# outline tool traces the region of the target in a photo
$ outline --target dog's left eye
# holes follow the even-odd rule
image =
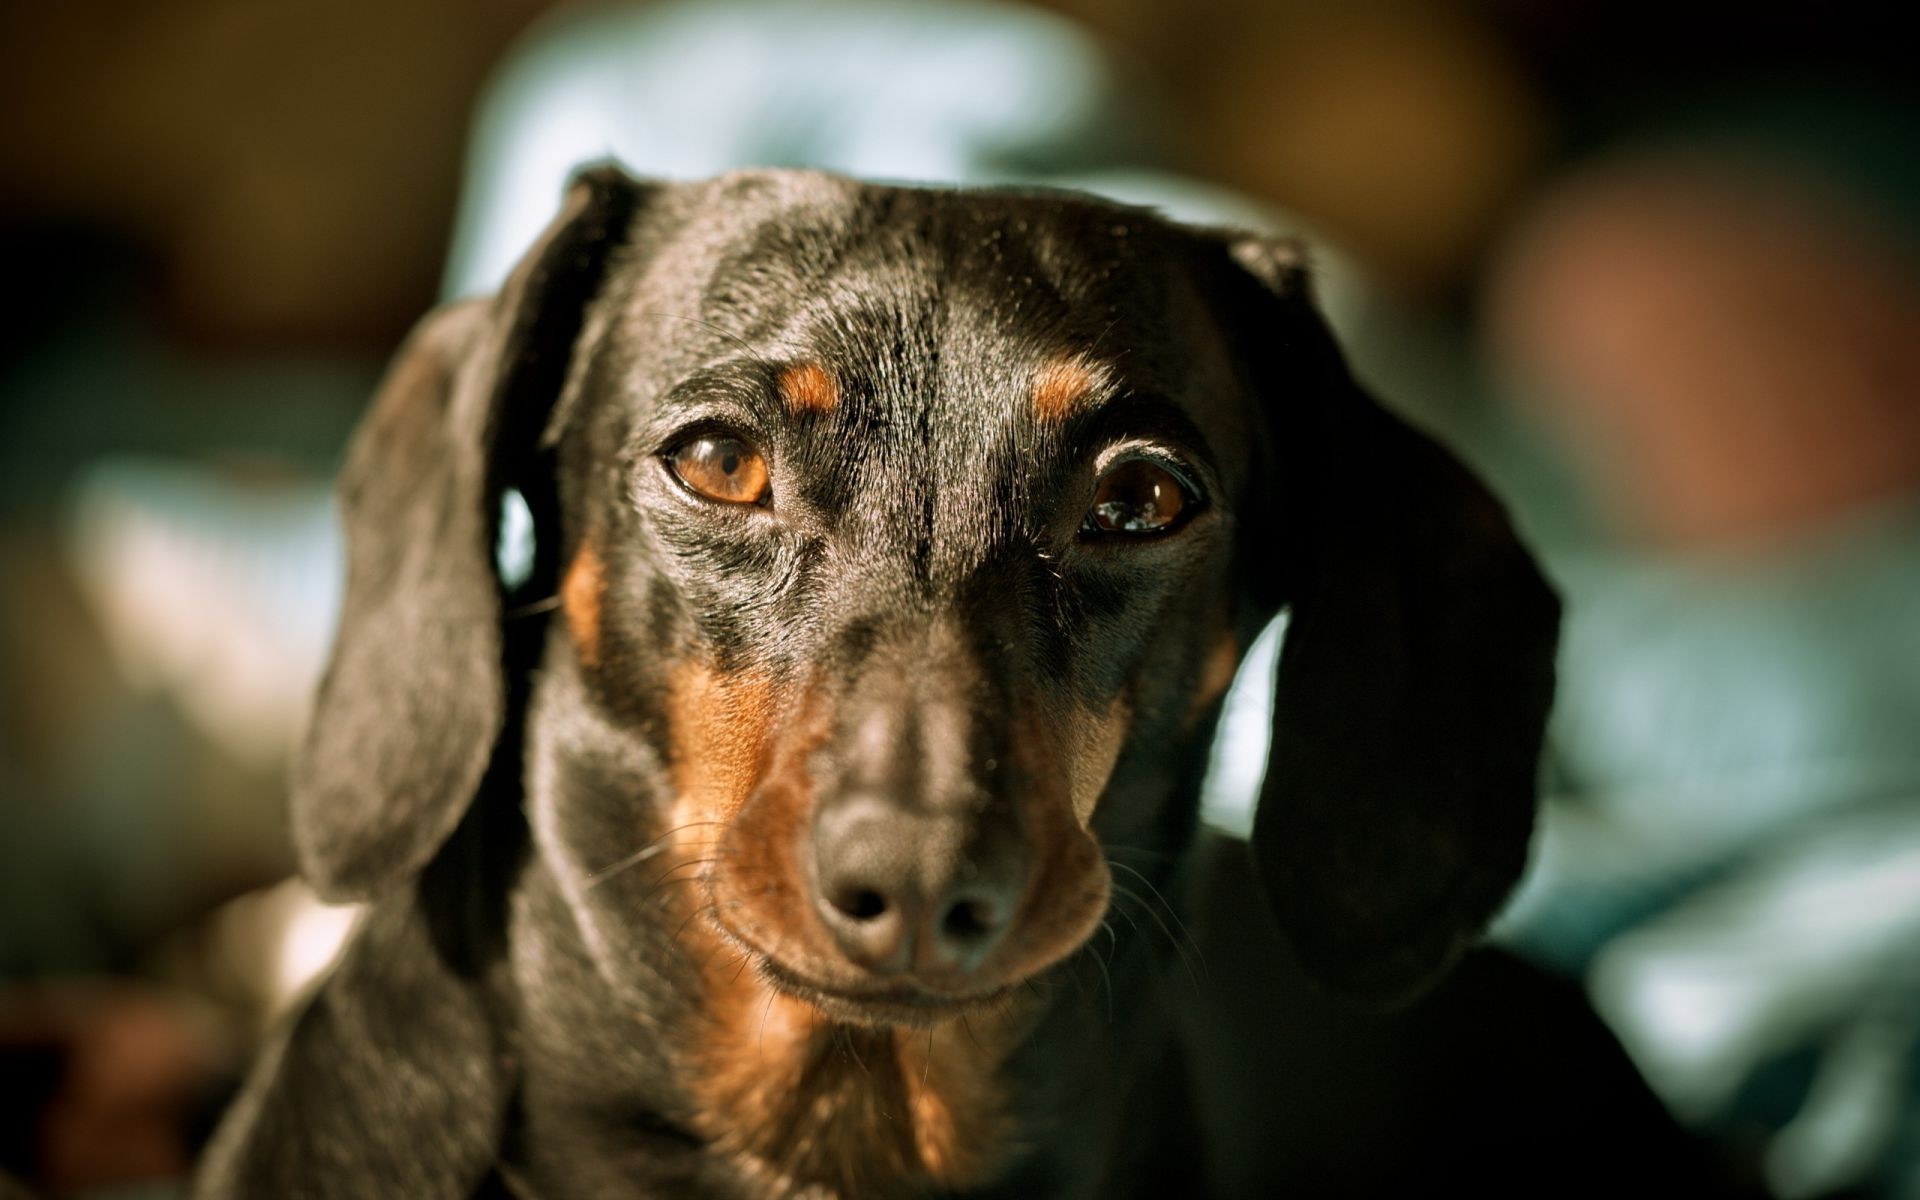
[[[722,502],[747,505],[764,503],[770,491],[770,476],[765,458],[755,446],[740,438],[722,434],[714,434],[694,438],[679,445],[667,455],[668,464],[679,481],[699,495]]]
[[[1194,501],[1187,487],[1174,472],[1151,460],[1127,459],[1110,468],[1100,479],[1082,531],[1095,534],[1149,535],[1167,532],[1179,525]]]

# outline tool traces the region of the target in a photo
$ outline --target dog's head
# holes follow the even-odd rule
[[[1453,459],[1358,391],[1312,304],[1294,247],[1258,237],[1192,229],[1084,196],[880,188],[813,173],[753,172],[702,184],[647,185],[602,168],[577,181],[562,215],[497,297],[433,315],[403,353],[357,440],[343,477],[351,575],[338,641],[294,783],[293,824],[305,872],[328,895],[373,896],[420,871],[459,820],[515,714],[502,626],[521,619],[494,568],[500,496],[518,488],[536,518],[534,589],[559,598],[525,732],[535,836],[611,971],[645,970],[661,939],[631,932],[648,897],[682,879],[701,897],[687,918],[719,929],[780,986],[848,1019],[886,1022],[939,1014],[1019,984],[1083,944],[1109,905],[1108,849],[1183,847],[1218,703],[1252,635],[1282,606],[1292,607],[1253,849],[1275,911],[1308,968],[1338,987],[1378,997],[1405,994],[1445,966],[1480,930],[1522,869],[1558,610],[1496,503]]]

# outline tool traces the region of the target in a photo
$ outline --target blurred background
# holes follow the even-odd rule
[[[1579,981],[1663,1101],[1777,1196],[1920,1195],[1920,146],[1920,82],[1894,6],[1486,0],[1051,0],[1031,5],[839,0],[561,6],[526,0],[71,0],[0,10],[0,235],[11,299],[0,342],[0,1168],[58,1196],[173,1196],[263,1024],[326,960],[353,919],[288,885],[281,776],[330,635],[341,562],[327,480],[384,362],[415,317],[441,298],[491,288],[553,209],[572,165],[612,154],[639,172],[687,177],[754,163],[823,165],[879,178],[1080,185],[1201,219],[1266,224],[1315,239],[1326,301],[1364,379],[1459,450],[1505,495],[1570,602],[1543,820],[1531,874],[1497,934],[1536,962]],[[1264,675],[1249,669],[1233,697],[1209,795],[1210,817],[1235,829],[1260,766]]]

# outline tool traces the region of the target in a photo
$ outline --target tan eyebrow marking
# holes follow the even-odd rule
[[[1037,416],[1044,421],[1052,422],[1061,420],[1071,415],[1106,381],[1107,372],[1104,366],[1078,354],[1070,354],[1057,357],[1042,364],[1035,372],[1031,390],[1031,400]]]
[[[787,367],[779,374],[778,385],[781,397],[789,411],[796,415],[831,412],[838,404],[840,397],[839,384],[832,374],[817,362],[802,362]]]

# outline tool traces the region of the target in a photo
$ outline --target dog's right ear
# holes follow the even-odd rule
[[[347,455],[340,486],[348,553],[347,587],[335,642],[291,780],[291,825],[302,873],[328,899],[367,899],[418,873],[456,826],[486,770],[505,721],[508,691],[503,662],[502,589],[494,568],[499,502],[506,487],[526,487],[542,459],[541,436],[566,376],[589,303],[600,289],[610,251],[624,240],[648,189],[609,166],[576,177],[560,214],[495,297],[451,305],[423,319],[394,362]]]

